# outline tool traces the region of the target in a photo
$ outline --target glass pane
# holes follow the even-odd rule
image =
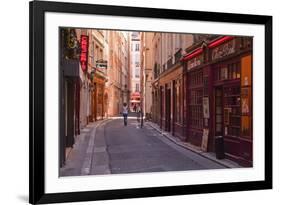
[[[220,79],[223,80],[228,78],[228,71],[227,67],[223,67],[222,69],[221,67],[221,74]]]
[[[232,76],[233,64],[229,64],[228,67],[228,78],[231,79],[232,79]]]
[[[216,123],[221,123],[222,121],[222,116],[221,115],[217,115],[216,118]]]
[[[238,63],[237,64],[237,78],[240,78],[240,67]]]
[[[216,96],[221,96],[221,92],[222,94],[221,90],[216,90]]]
[[[222,130],[222,125],[220,124],[216,124],[216,132],[221,132]]]
[[[217,106],[223,104],[221,102],[221,98],[217,98],[216,100],[216,104]]]
[[[222,108],[219,106],[217,106],[216,109],[216,114],[222,114]]]

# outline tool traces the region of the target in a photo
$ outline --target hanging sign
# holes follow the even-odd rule
[[[88,61],[88,52],[89,40],[88,36],[84,35],[81,35],[80,44],[81,51],[80,55],[80,59],[81,69],[82,69],[84,73],[85,72],[87,71]]]
[[[100,69],[106,69],[107,67],[107,61],[105,60],[97,60],[96,63],[96,67]]]

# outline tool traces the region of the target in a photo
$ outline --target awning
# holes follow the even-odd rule
[[[235,37],[231,36],[227,36],[217,39],[209,44],[208,47],[208,48],[212,48],[217,46],[225,42],[233,39]]]
[[[231,36],[225,36],[220,38],[219,38],[208,44],[208,48],[213,48],[225,42],[233,39],[235,37]],[[203,51],[202,47],[200,47],[187,54],[183,57],[181,61],[186,61],[196,56],[201,54]]]
[[[191,52],[186,55],[182,60],[182,61],[186,61],[202,53],[203,51],[204,50],[200,47],[201,48],[198,48]]]
[[[140,93],[139,92],[135,92],[130,95],[133,97],[139,97],[140,95]]]

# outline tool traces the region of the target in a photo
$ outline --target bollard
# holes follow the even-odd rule
[[[215,139],[215,146],[216,158],[219,159],[223,159],[225,158],[224,147],[224,140],[223,136],[216,136]]]

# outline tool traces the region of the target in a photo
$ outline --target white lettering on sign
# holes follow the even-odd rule
[[[227,56],[235,52],[235,39],[234,39],[230,41],[213,49],[212,52],[212,60],[218,59],[223,57],[226,56]]]
[[[189,71],[191,69],[202,64],[202,55],[195,57],[189,60],[188,59],[187,67]]]

